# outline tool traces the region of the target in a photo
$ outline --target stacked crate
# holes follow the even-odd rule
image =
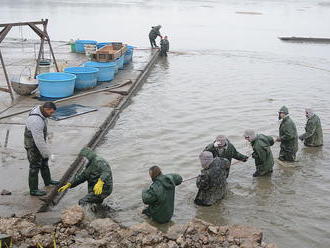
[[[119,42],[115,42],[117,43],[111,43],[111,45],[107,45],[95,51],[92,56],[92,60],[99,62],[110,62],[114,61],[118,58],[124,55],[126,55],[125,54],[127,50],[127,45],[123,44]]]

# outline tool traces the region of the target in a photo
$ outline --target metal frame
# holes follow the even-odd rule
[[[58,67],[53,50],[49,36],[47,31],[48,19],[43,19],[40,21],[30,22],[26,22],[10,23],[0,24],[0,28],[4,28],[0,31],[0,43],[3,41],[11,29],[12,27],[21,26],[28,26],[39,36],[41,41],[40,44],[39,52],[35,71],[34,78],[36,78],[38,71],[39,67],[39,63],[44,49],[44,45],[45,41],[48,43],[49,47],[57,72],[59,71]],[[1,50],[0,48],[0,60],[4,73],[8,88],[1,88],[0,86],[0,91],[10,93],[12,101],[14,100],[14,96],[12,90],[8,74],[5,65],[2,55]],[[42,30],[36,25],[43,25],[43,26]]]

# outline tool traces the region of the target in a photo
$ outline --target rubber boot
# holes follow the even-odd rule
[[[38,178],[39,168],[30,168],[29,173],[29,181],[30,195],[35,196],[42,196],[47,194],[47,192],[39,190],[38,187]]]
[[[44,165],[40,170],[41,170],[41,175],[44,181],[45,186],[54,185],[58,185],[60,182],[52,180],[51,181],[51,176],[49,167],[48,165]]]

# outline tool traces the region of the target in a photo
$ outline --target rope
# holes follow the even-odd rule
[[[182,181],[182,183],[185,182],[192,180],[197,178],[199,176],[196,176],[189,178]],[[239,160],[237,162],[236,160],[233,164],[232,162],[230,166],[243,162],[244,161]],[[252,153],[250,150],[250,155],[248,157],[249,159],[252,155]]]

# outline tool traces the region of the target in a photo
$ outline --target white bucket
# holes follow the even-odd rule
[[[39,73],[38,74],[46,73],[50,72],[50,65],[39,65]]]

